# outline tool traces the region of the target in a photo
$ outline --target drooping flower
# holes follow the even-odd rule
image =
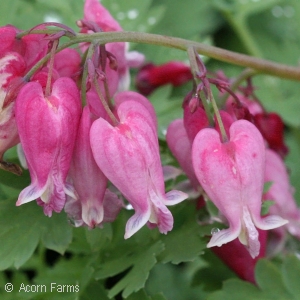
[[[273,214],[277,214],[290,222],[283,227],[288,230],[290,234],[295,236],[300,240],[300,210],[297,206],[296,202],[293,196],[293,188],[290,184],[289,176],[285,165],[283,160],[277,153],[270,149],[266,149],[266,160],[265,181],[272,183],[269,189],[264,195],[264,199],[274,201],[274,204],[270,207],[269,212]]]
[[[259,253],[260,245],[258,238],[258,232],[256,227],[265,230],[276,228],[287,223],[287,221],[278,216],[271,215],[264,218],[261,217],[261,205],[264,181],[265,163],[265,148],[263,139],[257,128],[251,123],[245,120],[240,120],[233,123],[230,128],[230,141],[222,143],[219,134],[216,130],[208,128],[200,131],[195,138],[192,149],[192,159],[196,175],[201,185],[207,194],[227,220],[230,228],[219,231],[213,235],[207,247],[220,246],[233,240],[239,237],[240,241],[247,247],[252,257],[256,257]]]
[[[53,215],[51,211],[60,212],[65,204],[66,193],[74,196],[70,187],[66,185],[66,178],[70,166],[81,109],[80,105],[79,92],[74,82],[68,78],[60,77],[53,85],[51,94],[46,97],[40,84],[36,82],[31,82],[25,85],[21,90],[17,98],[15,111],[16,115],[16,120],[20,138],[30,173],[31,179],[31,184],[21,191],[17,203],[18,206],[38,198],[38,203],[44,207],[44,213],[49,216]]]
[[[47,53],[48,49],[48,45],[49,41],[45,39],[45,34],[27,34],[21,38],[17,38],[16,35],[22,32],[21,30],[11,25],[7,25],[0,28],[0,58],[8,54],[8,53],[15,52],[22,56],[26,64],[28,70],[39,60]],[[39,28],[42,29],[42,26]]]
[[[135,52],[132,53],[128,52],[128,45],[124,42],[116,42],[112,43],[108,43],[105,47],[108,55],[107,62],[107,66],[104,70],[109,84],[110,95],[113,96],[118,91],[123,91],[128,89],[130,82],[129,66],[132,66],[141,64],[143,60],[143,56]],[[82,32],[102,31],[106,32],[113,31],[121,31],[123,30],[119,23],[115,20],[107,9],[97,0],[86,0],[84,7],[84,17],[83,22],[86,22],[90,24],[96,24],[97,28],[82,29]],[[110,68],[111,61],[109,60],[109,56],[114,60],[115,68]]]
[[[92,114],[90,112],[89,106],[86,106],[83,110],[80,123],[77,134],[73,157],[69,174],[76,192],[77,200],[69,196],[65,209],[71,220],[72,218],[75,224],[85,224],[92,228],[101,224],[106,220],[115,218],[123,205],[116,195],[106,190],[108,181],[107,179],[96,163],[92,153],[90,142],[89,132],[92,124],[96,117]],[[80,215],[74,212],[74,208],[80,212]],[[105,200],[107,204],[105,207]]]
[[[2,159],[3,155],[6,150],[12,147],[18,143],[19,139],[16,125],[15,121],[14,108],[14,103],[16,95],[15,91],[19,86],[21,81],[22,81],[21,77],[25,71],[26,65],[23,58],[17,53],[11,52],[4,56],[0,60],[0,162]]]
[[[165,194],[165,189],[162,168],[160,159],[156,127],[153,121],[153,118],[145,106],[137,101],[128,100],[123,102],[118,106],[117,113],[120,123],[114,127],[104,119],[100,118],[93,123],[90,134],[92,151],[98,165],[106,176],[120,191],[131,204],[135,210],[135,214],[129,219],[126,225],[126,229],[125,238],[129,238],[149,221],[150,227],[157,225],[160,232],[166,233],[172,229],[173,225],[173,218],[171,212],[167,209],[166,205],[173,205],[187,198],[187,195],[178,191],[171,191]],[[126,91],[121,94],[126,98]]]
[[[277,114],[272,112],[270,113],[259,113],[254,116],[254,124],[256,125],[267,142],[270,148],[275,151],[283,157],[288,153],[288,149],[284,142],[284,124],[281,117]]]
[[[80,70],[81,58],[78,52],[74,49],[70,48],[66,48],[56,54],[55,55],[54,64],[54,68],[58,73],[60,77],[74,77]]]
[[[197,179],[192,163],[192,144],[189,138],[185,129],[183,119],[177,119],[170,123],[167,129],[166,139],[168,146],[173,154],[177,160],[182,169],[185,173],[190,181],[191,185],[195,191],[199,191],[200,185]]]

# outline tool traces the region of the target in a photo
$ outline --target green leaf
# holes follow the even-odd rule
[[[300,265],[300,259],[294,256],[287,256],[283,263],[282,270],[282,274],[284,283],[289,292],[293,295],[295,299],[300,299],[300,287],[299,283]]]
[[[300,291],[299,286],[299,281],[300,261],[294,256],[288,256],[280,265],[276,265],[272,262],[266,259],[262,259],[258,260],[255,271],[255,275],[257,286],[238,279],[231,279],[224,282],[222,290],[212,293],[208,298],[208,300],[240,300],[241,295],[243,295],[243,299],[248,300],[281,300],[285,299],[290,300],[299,300]]]
[[[273,183],[272,181],[269,181],[264,183],[263,194],[268,192],[271,187]]]
[[[265,200],[262,202],[261,211],[261,215],[265,215],[268,214],[270,207],[276,202],[272,200]]]
[[[130,295],[127,299],[128,300],[166,300],[166,299],[162,294],[158,294],[154,296],[151,296],[151,297],[146,294],[145,290],[142,289],[136,293]]]
[[[100,250],[112,241],[112,229],[111,224],[107,223],[108,224],[104,224],[103,228],[96,228],[93,230],[85,230],[87,242],[89,243],[92,251],[98,251]]]
[[[72,228],[68,222],[66,214],[63,212],[59,214],[53,213],[52,218],[44,218],[43,223],[43,228],[45,228],[42,234],[42,242],[46,248],[59,252],[60,254],[64,254],[64,253],[68,247],[72,240]]]
[[[152,0],[146,0],[142,1],[138,0],[131,0],[114,2],[110,0],[102,0],[101,2],[109,11],[113,16],[120,24],[124,30],[129,31],[134,31],[145,32],[150,30],[156,23],[160,21],[164,14],[164,6],[151,7]]]
[[[292,299],[292,295],[288,291],[283,281],[281,274],[281,270],[271,262],[266,259],[262,259],[257,262],[255,273],[255,277],[258,285],[264,293],[270,300],[281,299]]]
[[[39,242],[40,238],[43,238],[44,245],[63,254],[71,239],[71,234],[69,226],[64,218],[65,214],[57,215],[53,214],[53,218],[47,218],[43,213],[42,209],[35,202],[25,204],[19,207],[15,207],[15,200],[0,201],[0,238],[1,242],[0,253],[0,271],[12,266],[18,268],[22,265],[31,257]]]
[[[188,222],[187,224],[183,224],[180,228],[175,228],[165,236],[160,237],[162,241],[165,245],[165,249],[158,258],[164,263],[171,262],[174,264],[178,264],[184,262],[193,261],[206,247],[206,242],[200,237],[199,232],[200,226],[195,222]]]
[[[300,103],[299,98],[300,88],[298,83],[280,79],[268,76],[257,76],[254,80],[254,84],[257,88],[256,94],[266,109],[267,111],[274,112],[278,113],[283,119],[286,124],[290,126],[296,127],[300,127],[300,120],[298,112],[300,109]]]
[[[202,36],[207,34],[207,32],[211,32],[215,30],[222,24],[222,20],[219,15],[213,7],[211,1],[186,0],[184,1],[164,0],[156,1],[156,2],[167,7],[164,17],[155,28],[155,31],[167,35],[175,35],[184,38],[188,38],[201,35]]]
[[[196,271],[194,275],[193,274],[192,286],[203,286],[204,291],[212,291],[220,289],[222,287],[222,283],[227,279],[236,277],[235,273],[228,268],[211,250],[207,249],[200,259],[201,265],[200,263],[200,268]]]
[[[215,293],[210,294],[207,300],[242,300],[240,299],[247,300],[264,300],[266,299],[261,296],[259,289],[252,284],[238,279],[230,279],[224,282],[224,283],[221,291],[213,292]]]
[[[41,298],[39,299],[47,299],[51,300],[60,299],[76,299],[80,293],[84,291],[85,287],[82,283],[85,278],[83,278],[83,274],[87,274],[86,270],[88,269],[90,273],[88,280],[90,280],[92,273],[90,269],[90,257],[79,256],[73,255],[70,259],[66,259],[62,258],[51,268],[46,268],[39,272],[37,276],[34,279],[33,283],[36,285],[43,285],[47,288],[40,294]]]
[[[139,251],[126,258],[123,256],[123,260],[127,259],[130,262],[129,265],[131,268],[125,276],[109,291],[108,296],[112,298],[123,290],[122,296],[126,298],[131,294],[139,290],[144,287],[150,271],[157,262],[156,257],[164,248],[162,242],[158,241],[152,245],[138,249]]]
[[[91,282],[80,296],[79,300],[100,300],[98,299],[105,300],[109,300],[108,295],[107,297],[107,292],[103,286],[103,284],[98,281],[95,281]]]
[[[1,260],[0,261],[0,271],[11,266],[18,268],[28,260],[33,253],[39,241],[42,230],[42,222],[43,214],[40,208],[38,209],[35,204],[31,203],[17,208],[14,200],[6,201],[0,202],[0,238],[1,242],[0,253]]]

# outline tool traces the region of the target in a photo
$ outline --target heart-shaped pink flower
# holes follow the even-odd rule
[[[159,231],[165,234],[173,228],[173,218],[171,212],[167,209],[166,205],[173,205],[187,198],[186,194],[175,190],[165,193],[164,178],[159,153],[159,149],[155,123],[152,115],[141,101],[131,100],[127,99],[127,92],[123,92],[118,96],[128,100],[118,102],[117,113],[120,123],[115,127],[101,117],[92,124],[90,135],[92,149],[96,162],[107,178],[115,185],[131,204],[135,210],[135,214],[127,221],[125,238],[129,238],[149,221],[150,228],[157,224]]]
[[[233,123],[230,128],[230,141],[222,143],[218,132],[214,129],[207,128],[200,131],[195,138],[192,149],[192,159],[196,175],[201,185],[209,197],[227,220],[230,228],[219,231],[213,235],[207,247],[220,246],[233,240],[238,237],[243,244],[247,247],[252,257],[256,257],[259,253],[260,245],[258,238],[258,232],[256,227],[265,230],[276,228],[287,223],[287,221],[278,216],[268,216],[264,218],[261,217],[261,206],[264,181],[265,163],[265,147],[263,139],[257,128],[251,123],[245,120],[240,120]]]
[[[66,179],[69,169],[72,157],[76,134],[81,110],[79,92],[74,81],[69,78],[62,77],[54,82],[50,96],[46,97],[43,92],[42,86],[36,82],[31,82],[25,85],[21,90],[16,100],[16,120],[20,138],[30,173],[31,179],[31,184],[20,193],[17,203],[18,206],[38,198],[38,203],[44,207],[44,213],[50,217],[53,210],[58,213],[63,209],[67,193],[74,196],[66,183]]]

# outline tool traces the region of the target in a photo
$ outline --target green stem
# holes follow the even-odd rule
[[[53,43],[52,48],[50,52],[49,70],[48,73],[47,81],[45,91],[45,97],[49,97],[51,93],[52,74],[53,73],[54,61],[55,52],[57,48],[59,40],[55,40]]]
[[[87,101],[86,100],[86,84],[88,73],[88,67],[87,63],[88,59],[92,58],[94,52],[97,45],[97,43],[92,42],[89,47],[85,60],[85,62],[82,75],[81,82],[81,100],[83,104],[84,105],[85,105]]]
[[[197,77],[198,65],[196,59],[195,53],[195,49],[192,47],[188,47],[187,51],[189,58],[191,69],[192,75],[193,73],[193,79],[197,87],[197,85],[202,81]],[[210,111],[210,108],[207,102],[206,96],[203,90],[201,90],[197,96],[198,99],[199,97],[202,103],[207,117],[210,125],[213,126],[214,122],[213,117]]]
[[[208,98],[209,100],[212,104],[215,115],[219,126],[222,138],[222,142],[224,143],[228,141],[228,138],[222,121],[219,110],[213,95],[211,90],[209,87],[207,90],[208,94]]]
[[[212,46],[179,38],[164,36],[155,34],[123,31],[119,31],[115,32],[102,32],[90,34],[78,34],[74,37],[70,37],[71,40],[58,47],[57,52],[78,43],[85,42],[92,42],[96,40],[102,44],[114,42],[129,42],[151,44],[174,48],[185,51],[190,47],[194,47],[199,54],[232,64],[254,69],[259,73],[263,73],[283,78],[300,81],[300,68],[274,62],[242,54]],[[42,64],[50,58],[47,54],[38,64]],[[34,72],[32,68],[27,75],[30,78]],[[33,30],[32,33],[36,33]]]
[[[111,120],[114,126],[116,126],[120,123],[119,122],[115,116],[110,109],[101,91],[101,89],[96,77],[95,78],[93,82],[97,93],[102,104],[104,108]]]

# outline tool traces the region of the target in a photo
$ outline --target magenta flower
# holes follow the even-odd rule
[[[71,77],[71,78],[79,74],[81,66],[81,58],[79,53],[74,49],[70,48],[66,48],[59,52],[55,55],[54,66],[54,68],[58,73],[60,77]]]
[[[230,228],[219,231],[213,235],[207,247],[220,246],[233,240],[239,237],[240,241],[248,248],[250,255],[254,258],[259,254],[260,244],[258,238],[258,232],[256,227],[265,230],[276,228],[287,223],[287,221],[278,216],[269,216],[262,218],[260,214],[264,181],[265,163],[265,148],[263,139],[257,128],[251,123],[245,120],[240,120],[233,123],[230,128],[230,142],[221,143],[220,136],[216,130],[207,128],[200,131],[195,138],[192,149],[192,159],[196,175],[201,185],[207,194],[227,220]]]
[[[115,43],[108,43],[105,48],[111,54],[112,54],[117,64],[117,70],[110,68],[110,62],[107,58],[107,66],[105,70],[106,78],[109,83],[109,87],[110,95],[114,95],[117,90],[123,90],[128,88],[130,79],[129,74],[129,68],[127,64],[126,57],[126,44],[123,42],[119,42]],[[100,29],[105,32],[112,31],[122,31],[122,28],[116,20],[112,16],[108,10],[97,0],[85,0],[84,9],[84,21],[94,24]],[[82,32],[92,32],[92,30],[83,29]]]
[[[12,52],[7,54],[0,59],[0,162],[2,159],[3,155],[6,150],[12,147],[18,143],[19,139],[15,120],[14,109],[15,104],[16,90],[22,80],[21,77],[25,71],[26,65],[22,57],[18,53]]]
[[[100,118],[93,123],[90,134],[92,150],[97,164],[106,176],[120,191],[131,204],[135,210],[135,214],[129,219],[126,225],[126,229],[125,238],[129,238],[147,223],[152,227],[156,224],[161,233],[166,233],[172,229],[173,225],[173,218],[171,212],[167,209],[166,205],[173,205],[182,201],[187,198],[186,194],[175,190],[165,193],[165,189],[162,168],[159,153],[158,141],[156,131],[156,126],[153,121],[153,118],[145,106],[137,101],[128,100],[121,103],[117,109],[117,114],[121,123],[114,127],[104,119]],[[127,93],[124,91],[121,95],[127,99]]]
[[[105,194],[108,181],[107,179],[96,163],[91,150],[89,133],[91,125],[96,118],[91,114],[88,106],[86,106],[83,111],[77,135],[70,171],[70,177],[77,194],[77,200],[69,198],[65,209],[71,219],[80,220],[85,224],[92,228],[102,223],[107,218],[114,219],[122,206],[121,201],[112,193],[107,192],[105,198]],[[80,209],[81,215],[77,216],[76,211],[74,214],[74,206],[69,204],[75,201],[79,201],[78,205]],[[105,211],[104,200],[105,199],[110,207]]]
[[[45,97],[41,85],[35,82],[31,82],[25,85],[21,90],[17,98],[15,111],[17,125],[21,142],[27,162],[31,178],[31,184],[23,190],[20,194],[16,205],[20,205],[36,199],[44,208],[44,213],[50,217],[53,210],[60,213],[65,203],[65,192],[74,196],[70,187],[66,186],[66,178],[70,166],[81,109],[78,89],[75,84],[71,79],[62,77],[55,81],[52,88],[51,96]]]

